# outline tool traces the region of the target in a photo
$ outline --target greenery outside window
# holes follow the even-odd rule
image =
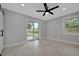
[[[79,34],[79,16],[75,16],[77,17],[73,17],[65,19],[64,20],[64,31],[65,33],[74,34]]]

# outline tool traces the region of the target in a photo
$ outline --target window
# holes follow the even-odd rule
[[[64,32],[67,33],[73,34],[71,33],[75,34],[79,34],[79,16],[74,17],[68,18],[64,20]]]

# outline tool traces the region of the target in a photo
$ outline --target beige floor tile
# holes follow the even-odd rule
[[[46,40],[48,39],[44,40],[41,40],[37,41],[39,40],[33,41],[31,41],[27,43],[13,47],[5,48],[2,54],[4,56],[79,56],[79,46],[68,44],[56,41],[52,40]]]

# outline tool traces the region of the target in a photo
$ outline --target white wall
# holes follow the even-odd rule
[[[5,26],[4,24],[5,28],[4,32],[5,34],[4,33],[5,38],[4,36],[5,41],[5,45],[15,44],[16,43],[21,42],[26,40],[25,34],[27,33],[25,33],[26,29],[26,17],[22,15],[11,11],[5,10],[5,22],[4,20],[5,24],[4,22]]]
[[[4,9],[5,15],[4,28],[4,34],[5,32],[4,36],[5,42],[5,46],[9,46],[13,44],[17,44],[17,43],[26,41],[27,40],[26,37],[27,31],[26,33],[26,29],[27,23],[26,25],[28,19],[29,20],[37,20],[37,19],[23,15],[9,10]],[[43,38],[44,34],[44,27],[43,23],[44,21],[39,20],[41,25],[41,35]],[[43,26],[42,27],[42,25],[43,25]]]
[[[46,30],[45,25],[45,21],[42,21],[41,24],[41,39],[45,39],[45,35],[46,33],[45,28]]]
[[[57,18],[49,20],[50,21],[46,21],[45,27],[46,26],[45,30],[46,29],[45,33],[46,31],[45,36],[46,38],[53,39],[54,38],[60,41],[60,40],[63,41],[75,43],[78,43],[79,45],[79,35],[67,35],[63,33],[63,20],[64,18],[74,16],[79,15],[79,12],[75,13],[68,15]]]

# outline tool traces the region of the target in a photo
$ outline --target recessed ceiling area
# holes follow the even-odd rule
[[[72,13],[77,12],[79,11],[79,4],[77,3],[47,3],[48,7],[51,8],[55,7],[55,6],[59,5],[59,8],[55,9],[50,12],[53,12],[54,14],[55,15],[47,14],[45,16],[41,16],[43,15],[43,12],[36,12],[36,10],[44,10],[45,9],[43,5],[43,3],[2,3],[2,7],[6,9],[14,11],[22,14],[27,15],[31,17],[32,17],[43,20],[48,20],[58,17]]]

